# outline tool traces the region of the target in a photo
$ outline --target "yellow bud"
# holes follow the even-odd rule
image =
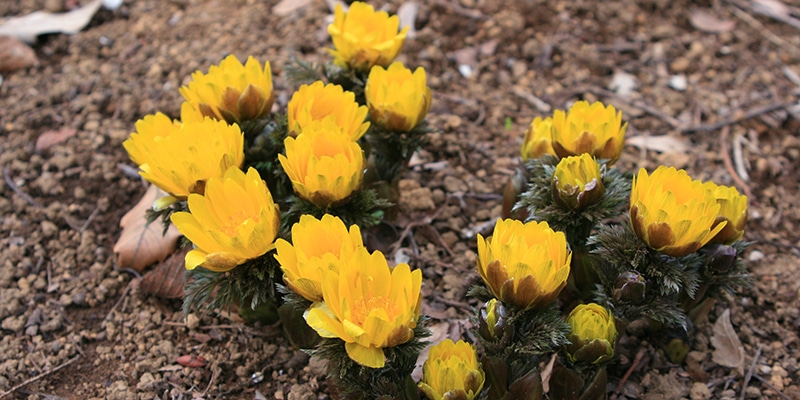
[[[560,205],[571,210],[578,210],[599,202],[605,192],[599,165],[594,158],[585,153],[579,156],[572,156],[561,159],[557,165],[552,180],[552,189],[554,200]]]
[[[594,364],[610,360],[613,356],[617,332],[613,316],[606,308],[594,303],[577,306],[568,316],[567,321],[573,331],[568,337],[571,343],[567,348],[567,353],[572,361],[586,362]]]

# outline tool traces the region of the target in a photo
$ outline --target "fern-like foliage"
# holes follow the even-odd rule
[[[386,364],[383,368],[375,369],[362,366],[354,361],[347,355],[343,341],[335,338],[325,339],[314,349],[307,352],[312,355],[317,356],[327,361],[329,383],[333,385],[335,390],[342,399],[376,399],[385,396],[396,399],[418,399],[418,392],[416,386],[410,376],[415,366],[419,353],[427,343],[422,340],[430,336],[430,331],[426,328],[427,322],[427,317],[421,315],[414,330],[414,338],[407,342],[394,347],[388,347],[383,349],[386,359]]]

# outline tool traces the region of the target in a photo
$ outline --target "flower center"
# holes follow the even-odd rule
[[[230,237],[238,236],[238,230],[239,226],[250,223],[259,224],[259,219],[258,215],[252,216],[248,215],[243,209],[238,211],[227,216],[223,221],[221,228],[222,232],[223,232]]]
[[[387,321],[392,321],[396,316],[400,314],[400,310],[397,304],[391,299],[381,296],[366,299],[362,298],[356,301],[351,310],[351,321],[362,327],[366,319],[373,310],[382,310],[385,316]]]

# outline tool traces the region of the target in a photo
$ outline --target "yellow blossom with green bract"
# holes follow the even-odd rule
[[[189,212],[175,212],[170,218],[179,231],[194,244],[195,248],[187,253],[185,259],[186,269],[191,270],[199,266],[217,272],[226,272],[245,262],[263,255],[275,247],[274,241],[277,235],[280,223],[280,213],[265,183],[254,168],[249,168],[246,174],[237,167],[230,167],[222,177],[217,177],[207,180],[205,195],[191,194],[188,199]]]
[[[357,225],[351,225],[349,230],[340,218],[325,213],[320,220],[310,215],[301,215],[299,222],[292,225],[292,244],[283,239],[278,239],[276,243],[277,253],[275,257],[284,273],[284,281],[290,289],[311,301],[322,301],[322,288],[323,272],[337,267],[342,259],[349,259],[357,248],[364,246],[362,241],[361,232]]]
[[[376,11],[371,5],[361,2],[353,2],[350,6],[348,11],[344,11],[340,5],[336,6],[334,13],[334,21],[327,27],[335,48],[330,50],[336,64],[347,68],[366,72],[374,65],[387,66],[395,59],[402,47],[408,31],[408,26],[398,32],[400,21],[396,15],[391,16],[385,11]]]
[[[547,222],[531,221],[523,224],[520,220],[506,219],[496,223],[492,236],[487,239],[478,234],[478,272],[496,298],[506,304],[510,304],[525,309],[541,309],[550,305],[565,286],[569,273],[572,254],[567,247],[566,237],[563,232],[552,231]]]
[[[521,149],[520,153],[523,160],[534,159],[546,154],[555,155],[551,142],[552,140],[552,117],[543,118],[536,116],[529,126],[526,132]]]
[[[567,318],[567,322],[571,327],[572,331],[568,337],[570,343],[566,348],[568,355],[573,362],[578,361],[586,362],[595,364],[610,360],[613,356],[617,333],[614,317],[609,310],[595,303],[581,304],[574,308]]]
[[[590,205],[595,204],[601,199],[605,190],[599,165],[592,155],[584,153],[580,155],[562,158],[557,165],[552,180],[552,191],[554,200],[560,205],[571,210],[583,209]]]
[[[709,186],[705,185],[700,180],[694,180],[683,170],[677,170],[673,167],[660,166],[650,175],[642,168],[633,179],[630,200],[630,216],[631,224],[638,237],[650,247],[670,256],[679,257],[695,252],[710,241],[727,225],[726,221],[717,222],[721,207]]]
[[[271,70],[269,62],[265,62],[263,66],[250,55],[244,65],[233,55],[229,55],[218,66],[214,65],[210,67],[207,74],[197,71],[192,74],[192,81],[186,86],[180,87],[180,93],[190,106],[205,116],[225,121],[231,124],[244,121],[260,119],[268,116],[271,110],[274,99]]]
[[[347,354],[354,361],[363,366],[371,368],[382,368],[387,363],[383,348],[393,347],[407,342],[413,338],[420,310],[420,294],[422,275],[420,270],[411,271],[407,264],[402,263],[390,269],[383,254],[377,251],[370,254],[365,247],[358,247],[349,259],[340,260],[338,267],[323,271],[322,290],[324,302],[315,302],[305,314],[306,322],[321,336],[327,338],[338,338],[344,341]]]
[[[279,161],[292,183],[295,193],[300,197],[322,208],[337,204],[346,199],[360,187],[364,173],[364,157],[360,146],[349,138],[331,119],[312,125],[295,138],[287,137],[284,141],[286,155],[279,154]]]
[[[146,180],[178,199],[186,199],[190,193],[202,193],[206,181],[213,177],[221,177],[229,167],[241,167],[244,161],[244,139],[239,127],[208,118],[181,123],[173,120],[161,113],[146,116],[136,123],[136,130],[123,144],[131,159],[139,165],[140,175]]]
[[[419,385],[420,390],[431,400],[447,400],[454,399],[473,400],[481,392],[485,379],[485,375],[478,361],[475,347],[462,340],[454,342],[450,339],[446,339],[430,348],[428,357],[423,366],[423,378]]]
[[[560,158],[588,153],[599,159],[607,159],[611,165],[620,157],[624,144],[624,136],[628,125],[622,123],[622,113],[617,111],[612,105],[605,106],[602,102],[590,103],[586,101],[578,101],[566,112],[557,109],[553,114],[552,145],[556,155]]]
[[[290,135],[295,137],[311,125],[331,121],[338,126],[351,140],[356,141],[366,132],[371,123],[365,121],[368,111],[367,106],[361,106],[356,102],[354,93],[344,90],[341,86],[333,84],[325,84],[321,81],[317,81],[309,85],[302,85],[293,95],[287,106],[288,126]]]
[[[430,89],[427,85],[425,70],[419,66],[413,73],[400,62],[394,62],[386,69],[380,66],[376,66],[371,69],[365,89],[365,95],[372,122],[390,131],[403,132],[408,132],[422,122],[430,108],[432,95]]]
[[[742,238],[743,237],[748,214],[747,197],[739,192],[735,187],[720,185],[719,186],[712,182],[706,182],[705,185],[712,191],[713,195],[720,207],[719,213],[716,220],[717,223],[727,222],[723,228],[711,241],[711,243],[726,244],[730,244]]]

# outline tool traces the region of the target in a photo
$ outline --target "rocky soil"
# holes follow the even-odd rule
[[[435,97],[429,120],[436,129],[404,178],[398,231],[408,228],[411,236],[388,258],[405,259],[424,272],[424,312],[432,317],[435,335],[460,335],[471,327],[468,316],[474,303],[463,296],[475,278],[475,234],[489,230],[500,213],[500,190],[518,165],[518,147],[529,122],[579,99],[601,100],[619,107],[629,124],[629,143],[619,164],[631,169],[666,164],[687,169],[693,177],[738,187],[750,197],[750,220],[745,238],[754,242],[747,256],[754,283],[728,303],[718,303],[694,334],[692,351],[683,365],[673,365],[645,338],[623,338],[619,368],[610,372],[611,398],[676,399],[743,398],[800,399],[800,278],[800,107],[800,31],[793,26],[800,2],[786,0],[784,23],[755,12],[752,5],[775,7],[776,1],[713,0],[709,1],[621,0],[616,2],[515,0],[419,0],[414,37],[407,42],[400,58],[409,65],[425,67]],[[312,0],[283,16],[273,12],[276,0],[128,0],[116,11],[101,10],[85,30],[75,35],[45,35],[34,46],[40,65],[3,74],[0,86],[0,214],[0,398],[39,399],[169,399],[212,398],[327,399],[324,366],[289,345],[276,327],[246,325],[234,316],[182,315],[179,300],[166,300],[141,292],[138,275],[117,268],[112,248],[120,233],[119,219],[146,190],[121,146],[137,119],[159,110],[177,118],[181,101],[178,89],[195,69],[205,70],[229,53],[271,61],[279,106],[284,107],[293,90],[280,75],[293,56],[310,61],[327,61],[329,9],[325,2]],[[710,340],[719,314],[728,309],[745,354],[741,369],[724,367],[713,360]],[[53,1],[0,1],[0,18],[30,13]],[[42,134],[67,131],[69,138],[42,150],[34,145]],[[402,0],[370,2],[395,13]]]

